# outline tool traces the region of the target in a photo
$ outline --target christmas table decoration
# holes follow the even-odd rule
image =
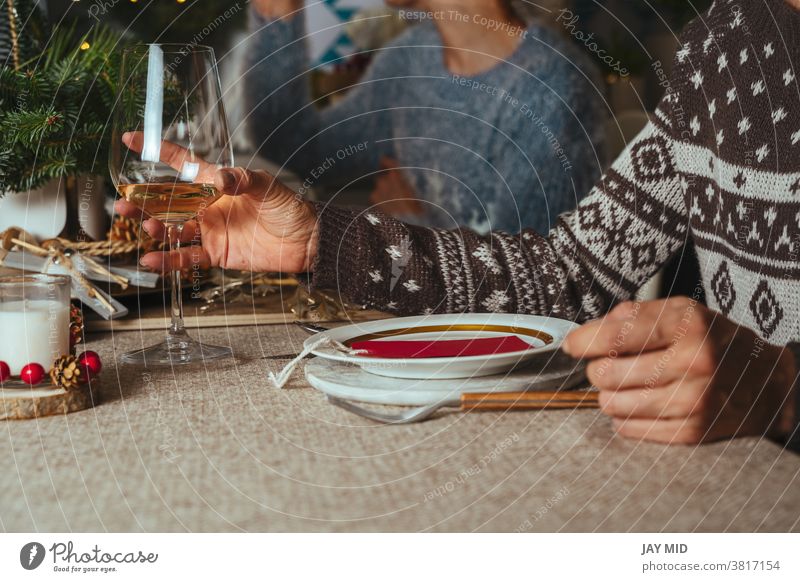
[[[303,286],[298,286],[295,293],[283,304],[293,314],[296,321],[324,322],[339,321],[351,321],[358,312],[363,311],[364,307],[343,301],[334,294],[323,290],[316,289],[312,291]]]
[[[16,68],[21,63],[37,55],[46,41],[48,32],[46,24],[46,19],[39,6],[38,0],[6,0],[0,6],[0,62],[10,64]]]
[[[107,128],[113,105],[119,60],[114,49],[120,40],[111,30],[97,26],[87,35],[79,34],[71,28],[62,26],[44,34],[45,42],[38,46],[31,21],[15,18],[17,46],[12,47],[12,59],[4,60],[9,66],[0,67],[0,133],[4,138],[0,146],[0,230],[13,226],[22,227],[42,238],[53,237],[66,230],[72,238],[92,240],[104,232],[107,216],[104,209],[105,193],[102,179],[96,175],[104,171],[103,165],[108,147]],[[26,44],[36,45],[36,51],[23,50]]]
[[[209,313],[225,310],[227,306],[239,304],[249,305],[256,309],[269,305],[273,307],[274,301],[264,301],[270,299],[284,288],[294,288],[299,284],[296,278],[273,273],[256,273],[244,271],[213,269],[207,273],[208,287],[194,293],[194,298],[202,300],[206,303],[200,307],[200,313]]]
[[[105,267],[87,255],[75,249],[83,247],[99,256],[103,245],[112,243],[83,243],[73,244],[63,239],[52,239],[39,243],[33,236],[18,228],[12,228],[0,233],[0,266],[23,270],[69,275],[73,282],[72,288],[73,296],[106,319],[114,319],[128,314],[128,309],[107,293],[97,288],[90,280],[116,284],[124,289],[130,284],[151,288],[156,287],[159,278],[158,274],[141,271],[137,268],[130,268],[115,266]]]
[[[87,350],[81,354],[77,361],[87,378],[92,378],[98,376],[102,369],[102,364],[99,355],[95,352]]]
[[[0,278],[0,360],[8,365],[12,375],[20,375],[27,384],[39,384],[47,368],[59,357],[70,353],[69,337],[70,289],[70,278],[58,275],[21,275]]]
[[[106,130],[114,102],[118,64],[115,48],[119,39],[110,29],[95,27],[89,35],[80,35],[70,28],[61,28],[53,31],[46,48],[26,58],[20,56],[13,61],[13,66],[0,68],[0,132],[4,138],[0,148],[0,197],[9,192],[26,192],[54,179],[100,172],[107,156],[108,142]]]
[[[70,413],[88,409],[96,404],[98,391],[88,384],[83,384],[74,389],[68,390],[47,383],[39,386],[27,387],[23,390],[0,388],[0,420],[22,420]]]
[[[80,308],[74,304],[71,304],[70,309],[70,348],[72,353],[74,353],[75,347],[83,340],[84,321],[82,312]]]
[[[208,275],[209,287],[193,294],[193,298],[205,301],[198,311],[205,314],[213,314],[219,312],[228,312],[231,305],[245,305],[255,310],[276,309],[276,294],[283,304],[278,307],[286,313],[291,313],[294,320],[319,322],[346,321],[357,319],[364,311],[363,307],[341,301],[332,294],[321,290],[310,291],[300,284],[297,278],[277,273],[254,273],[250,272],[214,269]]]
[[[70,243],[73,248],[91,256],[96,256],[102,254],[107,255],[117,260],[135,259],[137,254],[142,255],[154,250],[160,250],[164,246],[162,242],[154,239],[142,228],[141,221],[121,216],[116,216],[107,235],[107,245],[97,245],[97,243]]]
[[[82,317],[79,310],[70,304],[71,279],[65,275],[27,274],[0,278],[0,419],[22,419],[82,410],[93,405],[92,381],[97,379],[102,367],[99,354],[88,350],[76,357],[74,350],[82,331]]]
[[[33,386],[40,384],[45,376],[45,369],[41,364],[35,363],[30,363],[21,368],[20,374],[20,378],[23,383]]]
[[[48,381],[51,387],[68,391],[75,390],[101,375],[102,363],[99,355],[95,352],[88,350],[77,356],[73,353],[60,356],[46,369],[42,364],[35,362],[29,363],[22,367],[16,376],[12,375],[10,366],[4,361],[0,361],[0,389],[9,390],[31,387],[38,387]]]
[[[50,378],[53,385],[68,391],[77,388],[85,379],[84,373],[76,357],[71,355],[61,357],[55,361],[49,373]]]
[[[54,273],[68,276],[72,281],[72,292],[81,301],[104,317],[110,319],[128,314],[127,308],[88,281],[89,277],[106,281],[110,280],[127,286],[128,278],[115,274],[92,260],[68,252],[56,241],[40,244],[30,235],[19,229],[9,229],[0,234],[0,266],[4,266],[28,271],[36,270],[42,273]]]

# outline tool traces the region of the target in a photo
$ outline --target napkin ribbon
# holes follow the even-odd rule
[[[268,379],[273,386],[278,389],[282,389],[286,384],[299,363],[307,356],[315,350],[325,347],[330,347],[338,351],[352,355],[362,355],[363,351],[349,347],[326,336],[324,336],[314,341],[308,343],[306,347],[276,375],[271,370],[268,374]]]
[[[46,273],[49,266],[56,263],[64,267],[70,274],[75,282],[83,288],[88,296],[100,302],[112,315],[117,310],[104,296],[97,292],[95,288],[79,270],[74,266],[67,249],[56,239],[40,243],[30,234],[20,228],[10,228],[0,233],[0,266],[4,265],[3,261],[10,251],[16,247],[22,249],[47,260],[42,272]],[[94,261],[87,261],[86,266],[104,276],[107,280],[112,281],[126,288],[128,284],[127,278],[112,273]]]

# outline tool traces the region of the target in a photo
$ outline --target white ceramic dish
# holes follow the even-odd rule
[[[556,351],[568,333],[578,326],[572,322],[548,317],[512,314],[449,314],[399,318],[354,324],[338,328],[309,337],[305,343],[306,348],[324,336],[346,345],[352,342],[372,339],[383,341],[392,339],[415,340],[432,340],[482,338],[513,335],[531,344],[531,349],[514,352],[477,356],[403,359],[370,357],[348,354],[328,346],[319,347],[311,352],[318,357],[359,366],[363,370],[372,374],[394,378],[417,379],[445,379],[468,378],[501,374],[528,363],[534,356]]]
[[[347,400],[386,405],[423,406],[438,403],[458,404],[461,393],[485,393],[536,390],[566,390],[588,384],[585,378],[585,365],[554,354],[535,359],[530,365],[507,374],[472,378],[424,380],[381,377],[368,373],[355,365],[316,358],[308,362],[305,367],[306,380],[317,390]]]

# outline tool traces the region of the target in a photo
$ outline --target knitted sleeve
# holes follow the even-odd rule
[[[359,169],[378,168],[383,147],[373,142],[382,130],[389,127],[388,110],[381,105],[382,95],[389,91],[384,85],[390,82],[382,73],[388,54],[380,53],[355,88],[333,105],[320,109],[313,99],[310,86],[311,62],[302,15],[268,21],[251,9],[250,22],[253,37],[244,78],[248,131],[255,145],[266,157],[286,166],[303,178],[308,178],[315,184],[337,183],[360,174]]]
[[[356,212],[320,206],[320,245],[311,285],[338,289],[343,295],[366,305],[403,314],[441,312],[510,312],[550,315],[582,321],[600,316],[616,302],[629,298],[685,243],[688,219],[684,201],[682,180],[675,167],[673,144],[680,135],[682,125],[677,116],[679,99],[677,88],[666,95],[653,121],[634,140],[575,210],[562,215],[546,239],[529,230],[514,236],[496,233],[484,237],[467,230],[448,231],[409,226],[373,211]]]

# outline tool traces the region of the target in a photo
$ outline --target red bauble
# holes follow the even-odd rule
[[[96,352],[87,350],[80,355],[78,359],[78,362],[86,373],[86,378],[94,377],[101,373],[102,367],[101,359]]]
[[[5,382],[11,375],[10,368],[6,362],[0,360],[0,383]]]
[[[44,367],[37,363],[30,363],[23,367],[20,373],[21,379],[23,382],[32,386],[37,385],[42,382],[46,374]]]

